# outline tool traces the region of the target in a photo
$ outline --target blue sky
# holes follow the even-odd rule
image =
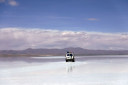
[[[50,29],[59,30],[63,30],[82,31],[100,32],[111,33],[115,33],[128,32],[128,0],[0,0],[0,28],[15,27],[31,29],[31,28]]]

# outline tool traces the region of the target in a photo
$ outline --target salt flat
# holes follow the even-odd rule
[[[6,57],[8,58],[1,57],[0,60],[0,85],[128,85],[128,67],[127,69],[128,63],[128,59],[127,55],[123,56],[124,55],[120,56],[116,55],[117,56],[112,55],[108,56],[103,55],[105,56],[76,56],[76,62],[65,62],[64,56],[44,57],[16,57],[18,58],[12,57]]]

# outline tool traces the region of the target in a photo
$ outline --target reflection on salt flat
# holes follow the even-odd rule
[[[40,58],[25,58],[21,59],[19,58],[15,60],[11,59],[13,60],[13,62],[7,61],[5,62],[3,61],[4,59],[1,60],[0,65],[0,85],[128,85],[128,67],[127,69],[128,63],[128,59],[126,58],[103,58],[92,58],[94,57],[88,58],[90,57],[82,58],[84,57],[77,59],[76,57],[76,62],[65,62],[65,60],[63,57],[62,59],[54,58],[54,63],[51,58],[42,58],[42,56],[40,60]]]
[[[73,67],[73,62],[67,62],[66,65],[66,72],[70,72],[69,73],[73,72],[73,70],[75,67],[74,65]]]
[[[81,65],[84,65],[88,63],[86,62],[65,62],[65,66],[66,70],[67,73],[71,73],[72,72],[79,67],[81,67]]]

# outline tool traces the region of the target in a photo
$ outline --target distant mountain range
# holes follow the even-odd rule
[[[66,52],[69,51],[73,52],[75,55],[82,55],[80,56],[89,55],[128,55],[128,50],[92,50],[80,48],[71,48],[57,49],[36,49],[28,48],[30,49],[22,50],[0,50],[0,56],[56,56],[65,55]]]

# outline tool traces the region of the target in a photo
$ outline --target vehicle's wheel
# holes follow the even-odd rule
[[[68,62],[68,60],[65,61]]]
[[[74,58],[72,61],[73,62],[75,62]]]

